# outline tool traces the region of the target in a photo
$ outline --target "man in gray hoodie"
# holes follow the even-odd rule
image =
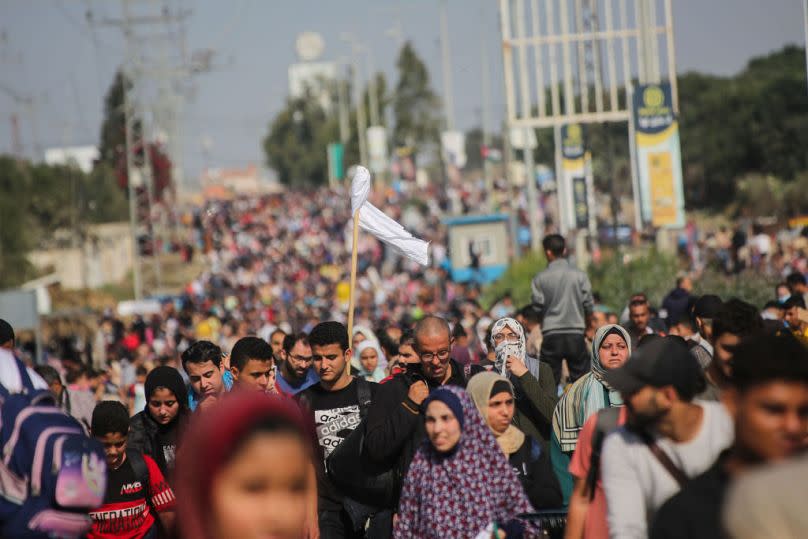
[[[540,360],[545,361],[551,366],[556,380],[560,381],[562,360],[566,359],[570,374],[570,383],[589,371],[590,356],[585,343],[584,334],[588,318],[593,310],[593,299],[590,281],[587,275],[572,265],[566,257],[565,239],[557,233],[544,237],[543,246],[548,262],[547,268],[536,275],[532,282],[532,299],[534,304],[543,311],[544,317],[542,328],[543,338],[540,354]]]

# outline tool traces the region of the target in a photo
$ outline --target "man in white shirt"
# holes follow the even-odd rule
[[[12,394],[23,392],[24,387],[17,361],[13,354],[15,343],[15,335],[12,326],[6,321],[0,318],[0,384],[4,387]],[[49,389],[48,384],[35,372],[31,368],[27,368],[27,372],[32,382],[35,389]]]
[[[704,390],[705,383],[701,367],[682,339],[676,336],[654,339],[638,349],[623,367],[609,372],[606,379],[611,388],[620,391],[629,413],[629,422],[609,435],[604,442],[601,465],[603,482],[608,505],[608,523],[611,537],[620,539],[645,538],[648,534],[648,524],[662,504],[679,491],[683,483],[708,469],[722,451],[731,445],[734,435],[733,422],[721,403],[693,401],[694,396]]]

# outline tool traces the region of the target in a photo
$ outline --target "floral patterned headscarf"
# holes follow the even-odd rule
[[[459,401],[463,416],[461,438],[454,450],[448,454],[438,453],[427,438],[417,452],[404,481],[398,514],[399,518],[394,527],[394,538],[423,538],[474,537],[493,521],[505,523],[517,518],[517,515],[533,511],[522,486],[496,441],[491,431],[465,390],[455,386],[443,386],[432,391],[431,400]],[[527,522],[522,522],[529,537],[540,531]]]

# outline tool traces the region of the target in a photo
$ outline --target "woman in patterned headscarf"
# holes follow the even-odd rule
[[[540,537],[536,526],[516,517],[533,510],[520,483],[490,430],[465,390],[452,386],[442,386],[432,392],[424,402],[427,438],[417,452],[404,482],[394,534],[395,539],[463,537],[474,537],[492,527],[505,531],[507,538]]]
[[[586,420],[600,409],[624,405],[619,393],[612,389],[605,380],[606,372],[622,366],[631,354],[631,341],[628,333],[622,326],[611,324],[599,328],[594,336],[591,354],[591,371],[577,380],[560,400],[553,415],[553,431],[551,447],[551,458],[564,494],[565,504],[569,499],[572,489],[572,479],[568,471],[569,460],[576,447],[579,434]]]
[[[513,383],[516,403],[515,425],[523,431],[542,443],[546,447],[550,439],[552,415],[558,401],[556,382],[553,377],[553,372],[549,365],[527,355],[524,329],[516,319],[506,317],[498,320],[491,326],[490,347],[496,354],[493,371],[508,378]]]

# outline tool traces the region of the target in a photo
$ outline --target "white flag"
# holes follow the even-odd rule
[[[370,233],[408,258],[424,266],[429,265],[428,242],[415,237],[404,229],[400,224],[382,212],[367,200],[370,190],[370,173],[364,166],[358,166],[351,187],[351,194],[352,216],[359,208],[359,227]]]

